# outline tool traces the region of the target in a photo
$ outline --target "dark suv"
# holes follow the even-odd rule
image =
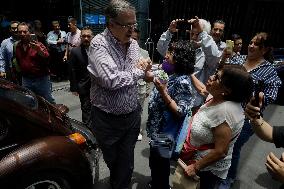
[[[94,137],[90,131],[84,127],[81,122],[70,119],[67,115],[68,108],[63,105],[52,105],[42,98],[28,90],[7,81],[0,79],[0,188],[23,188],[27,189],[46,188],[62,189],[77,188],[91,188],[95,177],[98,173],[98,162],[99,154]]]

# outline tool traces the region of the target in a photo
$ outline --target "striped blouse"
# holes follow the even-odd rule
[[[136,109],[138,104],[137,80],[144,77],[144,72],[135,66],[139,58],[139,47],[137,42],[131,39],[126,53],[124,52],[123,47],[119,41],[115,39],[109,30],[105,28],[105,31],[95,36],[91,43],[88,54],[89,58],[88,57],[89,64],[87,68],[91,74],[91,85],[90,96],[92,105],[106,112],[118,115],[130,113]]]
[[[271,63],[267,61],[262,62],[257,68],[254,69],[249,71],[253,79],[254,83],[255,83],[259,80],[263,80],[264,82],[264,97],[265,95],[264,105],[262,111],[268,105],[274,102],[277,97],[278,89],[281,85],[281,81],[277,74],[276,70],[275,69]],[[231,58],[230,63],[243,65],[246,61],[247,56],[245,55],[241,55],[237,57],[239,58],[232,59]]]

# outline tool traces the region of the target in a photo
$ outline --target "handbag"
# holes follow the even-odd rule
[[[185,171],[186,165],[181,159],[178,159],[178,164],[172,177],[172,189],[199,189],[199,183],[200,179],[198,176],[192,177],[187,176],[184,171]]]
[[[160,156],[166,158],[173,158],[177,157],[180,153],[181,151],[187,135],[189,124],[188,125],[189,120],[191,117],[191,111],[189,111],[183,119],[176,119],[172,114],[170,111],[165,111],[164,114],[165,124],[162,130],[158,133],[153,134],[151,138],[150,145],[153,149],[157,150]]]

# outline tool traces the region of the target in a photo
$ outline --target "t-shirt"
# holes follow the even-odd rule
[[[243,110],[240,103],[230,101],[226,101],[219,104],[212,106],[208,106],[204,104],[195,115],[192,122],[192,126],[190,138],[190,142],[192,145],[197,147],[206,144],[214,143],[213,133],[212,132],[212,128],[216,127],[225,122],[228,124],[232,131],[232,140],[229,145],[229,149],[226,157],[200,170],[203,171],[211,171],[215,175],[223,179],[225,179],[227,175],[231,162],[233,146],[237,138],[236,136],[240,133],[242,127],[244,122],[244,118]],[[210,149],[209,150],[199,151],[196,153],[195,158],[197,161],[209,153]]]

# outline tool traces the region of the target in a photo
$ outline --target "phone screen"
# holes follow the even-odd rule
[[[30,41],[37,41],[37,36],[34,34],[30,34]]]

